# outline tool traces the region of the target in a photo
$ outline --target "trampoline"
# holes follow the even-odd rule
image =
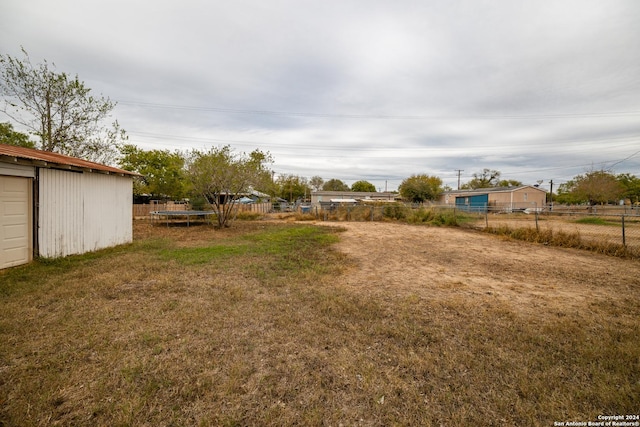
[[[166,222],[167,226],[169,226],[170,222],[174,222],[177,220],[186,218],[187,226],[189,226],[192,221],[192,216],[194,220],[201,218],[206,222],[210,222],[210,216],[216,215],[216,211],[188,211],[184,210],[182,211],[154,211],[150,212],[151,219],[152,223],[156,222],[160,222],[164,219]]]

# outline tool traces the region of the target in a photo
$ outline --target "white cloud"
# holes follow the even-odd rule
[[[505,177],[532,183],[539,179],[569,179],[590,164],[607,166],[636,152],[640,144],[640,40],[640,3],[634,0],[488,1],[295,1],[291,0],[212,2],[202,0],[85,2],[80,0],[34,1],[4,0],[1,13],[13,17],[0,28],[0,51],[19,56],[22,44],[35,62],[46,59],[57,64],[59,70],[76,74],[96,91],[121,102],[116,111],[119,122],[130,132],[131,141],[147,148],[185,149],[228,143],[240,150],[259,148],[274,153],[278,172],[354,181],[367,178],[379,187],[392,182],[393,188],[412,173],[436,174],[451,184],[457,181],[456,169],[464,169],[463,181],[484,168],[500,169]],[[640,161],[635,156],[615,166],[615,171],[640,174]]]

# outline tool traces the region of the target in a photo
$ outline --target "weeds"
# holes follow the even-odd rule
[[[442,209],[427,207],[414,208],[398,203],[374,205],[362,205],[337,208],[327,214],[327,219],[338,221],[396,221],[411,224],[418,224],[440,226],[456,226],[467,220],[459,213],[452,209]]]
[[[637,250],[616,243],[601,241],[584,240],[578,232],[569,232],[560,230],[546,229],[537,229],[530,227],[513,228],[506,225],[502,225],[497,227],[487,227],[483,231],[493,234],[530,242],[554,246],[587,250],[613,256],[635,258],[640,256]]]
[[[421,207],[416,210],[411,210],[409,214],[405,218],[408,223],[419,224],[427,224],[439,226],[458,226],[458,219],[455,211],[450,209],[442,210]]]
[[[619,222],[611,221],[606,220],[600,217],[584,217],[574,221],[575,223],[580,224],[603,225],[609,225],[619,227]]]
[[[584,312],[557,313],[543,309],[536,318],[525,317],[489,295],[463,295],[453,287],[445,299],[351,291],[341,285],[350,262],[331,248],[341,230],[324,227],[239,221],[232,230],[213,231],[210,227],[169,228],[152,226],[138,232],[135,244],[81,256],[39,262],[0,272],[0,425],[473,425],[551,425],[555,420],[595,418],[598,414],[633,413],[639,407],[640,303],[623,294]]]
[[[246,221],[253,221],[261,219],[264,215],[258,212],[245,211],[241,211],[236,214],[236,219]]]
[[[406,219],[407,213],[411,210],[402,204],[395,204],[385,205],[383,209],[383,217],[389,219],[402,220]]]

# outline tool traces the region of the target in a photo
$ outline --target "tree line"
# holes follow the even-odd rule
[[[141,174],[134,180],[134,195],[163,200],[179,200],[188,198],[199,204],[211,204],[219,213],[219,227],[227,224],[227,206],[224,201],[232,200],[252,189],[290,202],[307,199],[312,191],[335,191],[376,192],[375,185],[365,180],[358,181],[349,186],[339,179],[333,178],[326,181],[318,175],[310,178],[287,174],[276,175],[269,167],[273,160],[269,153],[256,150],[250,153],[236,153],[228,146],[186,152],[163,150],[143,150],[127,142],[126,133],[115,120],[111,121],[111,113],[116,104],[107,98],[93,94],[78,77],[55,71],[55,63],[32,64],[25,50],[23,60],[0,54],[0,91],[2,98],[0,109],[12,122],[0,123],[0,143],[51,151],[105,164],[118,164],[121,168]],[[617,175],[605,170],[592,170],[560,185],[553,199],[558,203],[581,204],[610,203],[625,199],[633,203],[640,203],[640,179],[628,173]],[[450,190],[439,177],[425,174],[416,174],[404,179],[398,188],[399,195],[408,202],[423,202],[438,199],[443,191]],[[502,179],[500,171],[485,169],[472,175],[472,179],[462,185],[460,189],[472,189],[523,185],[519,181]],[[13,123],[21,125],[30,135],[14,130]]]
[[[167,150],[143,150],[133,145],[124,145],[119,163],[122,168],[136,172],[142,175],[135,183],[134,190],[135,194],[147,194],[154,198],[178,200],[189,196],[194,197],[194,189],[188,177],[189,173],[193,173],[194,161],[204,154],[197,150],[182,153],[177,151],[171,152]],[[557,192],[552,195],[554,202],[565,204],[595,204],[618,203],[621,199],[633,204],[640,204],[640,178],[628,173],[618,174],[602,170],[594,170],[577,176],[565,183],[559,185]],[[340,179],[333,178],[326,181],[321,176],[306,177],[290,174],[281,174],[277,176],[263,163],[261,179],[252,183],[255,189],[267,194],[290,202],[309,199],[312,191],[332,191],[377,192],[375,185],[365,180],[359,180],[349,186]],[[445,186],[439,177],[426,174],[414,174],[402,181],[398,188],[398,192],[401,198],[407,201],[418,203],[437,200],[443,192],[452,189]],[[488,188],[522,186],[520,181],[501,179],[501,171],[485,169],[473,174],[469,181],[461,185],[461,189],[468,190]],[[270,155],[257,150],[249,156],[243,155],[239,157],[245,161],[258,157],[265,163],[271,163],[272,159]],[[212,148],[211,152],[224,152],[227,157],[234,157],[230,147],[226,146],[221,148]],[[219,169],[229,168],[228,162],[215,166]]]

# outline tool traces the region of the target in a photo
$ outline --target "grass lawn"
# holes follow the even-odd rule
[[[478,304],[468,296],[454,295],[446,301],[350,292],[340,282],[351,261],[331,247],[340,237],[340,229],[321,226],[239,220],[232,229],[215,231],[208,227],[153,227],[137,222],[134,243],[99,252],[0,271],[0,426],[79,425],[194,425],[198,426],[291,425],[460,425],[553,425],[554,421],[587,421],[603,415],[634,414],[640,410],[640,301],[623,297],[606,305],[593,305],[588,313],[544,313],[534,322],[517,315],[499,302]]]

